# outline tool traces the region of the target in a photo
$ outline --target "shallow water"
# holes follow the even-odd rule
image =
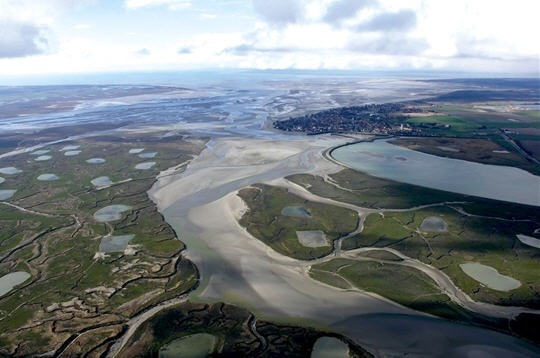
[[[152,168],[156,163],[157,162],[142,162],[144,163],[140,163],[136,165],[135,164],[135,169],[143,170],[147,170]]]
[[[119,252],[123,252],[129,243],[134,237],[134,234],[128,235],[121,235],[102,237],[99,247],[99,251],[107,253]]]
[[[42,174],[37,177],[37,180],[44,181],[54,181],[59,179],[59,178],[56,174],[48,173],[44,173],[46,174]]]
[[[145,159],[154,158],[157,154],[157,152],[149,152],[147,153],[142,153],[138,155],[141,158],[147,158]]]
[[[10,198],[14,195],[17,190],[11,190],[8,189],[4,190],[0,190],[0,200],[6,200]]]
[[[46,154],[50,152],[50,150],[45,150],[46,149],[42,150],[37,150],[33,152],[30,153],[30,155],[41,155]]]
[[[540,248],[540,239],[539,239],[529,236],[521,234],[516,235],[516,236],[522,243],[532,247],[539,248]]]
[[[210,355],[214,351],[217,340],[215,336],[207,333],[199,333],[180,338],[174,340],[159,350],[159,358],[174,358],[178,357],[187,358],[204,358]]]
[[[80,145],[67,145],[60,149],[60,151],[72,151],[76,150],[80,148]]]
[[[137,154],[143,152],[145,148],[134,148],[129,150],[129,154]]]
[[[102,158],[91,158],[85,161],[88,163],[93,164],[101,164],[106,162],[106,159]]]
[[[23,271],[16,271],[18,272],[13,272],[6,275],[0,277],[0,296],[2,296],[9,292],[16,286],[22,283],[32,276],[28,273]]]
[[[354,169],[379,177],[440,190],[531,205],[540,206],[540,177],[534,175],[518,168],[475,163],[466,161],[435,156],[415,151],[388,143],[387,140],[377,140],[373,142],[362,142],[338,148],[332,152],[332,157],[338,161]],[[394,159],[398,156],[406,158],[406,161]]]
[[[36,161],[46,161],[51,159],[53,157],[49,155],[41,155],[34,159]]]
[[[348,345],[344,342],[336,338],[332,337],[320,337],[315,343],[311,354],[311,358],[349,358],[349,349]]]
[[[14,167],[2,167],[4,168],[0,168],[0,173],[3,174],[11,175],[20,173],[23,171]]]
[[[108,176],[100,176],[102,177],[98,177],[91,180],[91,183],[95,186],[105,186],[112,185],[113,183]]]
[[[131,209],[131,206],[119,204],[107,206],[95,212],[93,216],[99,222],[107,222],[119,220],[122,218],[122,213]]]
[[[79,150],[69,150],[71,151],[67,151],[63,154],[66,156],[75,156],[81,153],[81,151]]]
[[[288,206],[284,208],[283,208],[281,212],[281,215],[293,217],[306,218],[311,218],[311,215],[309,211],[305,208],[301,206]]]
[[[434,216],[429,216],[431,217],[426,217],[422,222],[420,226],[420,230],[426,232],[446,232],[447,230],[447,224],[442,218]]]
[[[511,277],[500,274],[495,268],[478,263],[467,263],[463,264],[460,264],[460,268],[469,276],[477,281],[494,290],[506,292],[517,288],[521,286],[521,282]]]

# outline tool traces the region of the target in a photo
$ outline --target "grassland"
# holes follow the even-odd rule
[[[105,349],[112,339],[122,332],[123,322],[135,313],[169,298],[190,290],[197,285],[198,278],[195,266],[180,255],[184,247],[146,194],[160,171],[186,161],[201,150],[204,144],[202,140],[185,141],[178,137],[161,138],[160,133],[154,135],[92,138],[47,146],[52,159],[45,161],[34,161],[36,156],[26,153],[0,159],[0,167],[14,166],[22,170],[20,174],[2,175],[7,179],[0,186],[18,190],[13,197],[0,204],[0,276],[19,270],[31,273],[30,279],[0,298],[0,354],[25,356],[66,348],[64,354],[76,355],[95,350]],[[101,238],[109,234],[134,234],[129,251],[96,256]],[[124,204],[132,207],[118,221],[99,223],[93,217],[93,212],[110,204]],[[133,167],[138,163],[149,160],[127,153],[131,147],[144,147],[146,152],[158,152],[155,166],[149,170],[137,170]],[[115,185],[97,188],[89,182],[98,176],[109,176]],[[65,156],[62,147],[68,144],[80,146],[81,154],[74,156]],[[39,181],[35,178],[42,173],[53,173],[60,177],[55,181]],[[90,164],[85,160],[96,157],[103,158],[107,161],[101,164]],[[89,330],[93,334],[78,334]],[[71,342],[67,349],[64,342]]]
[[[333,249],[332,242],[337,239],[355,230],[358,222],[358,216],[354,211],[334,206],[307,201],[287,192],[287,189],[258,184],[251,188],[242,189],[238,194],[246,203],[249,209],[239,222],[254,236],[282,254],[299,259],[306,260],[327,256]],[[318,247],[308,247],[301,244],[297,238],[296,231],[322,230],[326,235],[329,245]],[[302,206],[311,213],[311,217],[294,217],[282,215],[281,210],[288,206]]]
[[[352,357],[371,357],[371,355],[345,338],[335,334],[322,332],[309,328],[303,328],[285,325],[280,325],[258,320],[246,310],[230,305],[219,303],[211,305],[192,303],[188,302],[177,306],[160,313],[142,325],[119,357],[130,357],[137,356],[152,357],[157,355],[160,348],[175,339],[199,333],[208,333],[217,337],[219,350],[218,356],[249,356],[276,357],[280,356],[293,357],[310,357],[314,343],[320,336],[332,336],[346,341],[349,345]]]

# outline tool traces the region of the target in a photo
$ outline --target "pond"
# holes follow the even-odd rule
[[[5,182],[5,178],[1,177],[0,178],[0,184],[4,182]]]
[[[312,217],[310,213],[307,209],[302,206],[288,206],[284,208],[283,208],[281,212],[281,215],[293,217],[306,218],[310,218]]]
[[[118,204],[116,205],[111,205],[100,209],[94,213],[94,217],[96,221],[101,222],[107,222],[119,220],[122,218],[121,214],[126,211],[130,210],[132,206]]]
[[[46,161],[51,159],[53,157],[50,155],[41,155],[39,156],[33,160],[37,161]]]
[[[539,239],[529,236],[521,234],[516,235],[516,236],[519,240],[522,243],[532,247],[539,248],[540,248],[540,239]]]
[[[23,271],[16,271],[18,272],[13,272],[6,275],[0,277],[0,296],[2,296],[9,292],[16,286],[22,283],[32,276],[28,273]]]
[[[99,251],[106,253],[123,252],[129,243],[134,237],[133,233],[128,235],[123,235],[107,236],[102,238],[99,247]]]
[[[494,290],[506,292],[517,288],[521,286],[521,282],[511,277],[500,274],[495,268],[478,263],[467,263],[463,264],[460,264],[460,268],[470,277],[477,281]]]
[[[106,162],[106,159],[102,158],[91,158],[85,161],[88,163],[93,164],[101,164]]]
[[[0,190],[0,200],[6,200],[10,198],[14,195],[17,190],[11,190],[5,189],[7,190]]]
[[[59,179],[59,178],[56,174],[48,173],[44,173],[46,174],[42,174],[37,177],[37,180],[42,181],[54,181]]]
[[[5,174],[10,175],[17,174],[22,172],[23,171],[14,167],[2,167],[4,168],[0,168],[0,174]]]
[[[50,150],[44,149],[42,150],[37,150],[33,152],[30,153],[30,155],[41,155],[46,154],[50,152]]]
[[[59,150],[61,151],[72,151],[76,150],[80,148],[80,145],[68,145],[64,146],[64,147]]]
[[[135,169],[143,170],[147,170],[152,168],[156,163],[157,162],[142,162],[144,163],[140,163],[135,166]]]
[[[145,148],[133,148],[129,150],[129,154],[137,154],[143,152]]]
[[[108,176],[100,176],[102,177],[98,177],[91,180],[91,183],[95,186],[105,186],[112,185],[113,183]]]
[[[420,230],[426,232],[446,232],[447,230],[447,224],[442,218],[434,216],[429,216],[431,217],[426,217],[422,222],[420,226]]]
[[[150,158],[154,158],[157,154],[157,152],[150,152],[146,153],[142,153],[138,155],[141,158],[146,158],[146,159]]]
[[[174,358],[178,357],[187,358],[203,358],[207,357],[215,351],[217,339],[214,335],[206,333],[200,333],[187,336],[174,340],[160,349],[159,354],[159,358]]]
[[[317,230],[312,230],[310,231],[298,231],[296,232],[298,240],[303,246],[310,247],[321,247],[329,245],[326,235],[323,231]]]
[[[64,152],[64,155],[67,156],[75,156],[80,154],[82,152],[79,150],[72,150]]]
[[[315,343],[311,354],[311,358],[349,358],[349,349],[348,344],[336,338],[332,337],[320,337]]]
[[[371,142],[363,142],[337,148],[331,152],[333,158],[351,168],[379,177],[416,185],[463,194],[531,205],[540,206],[540,177],[534,175],[518,168],[502,166],[489,165],[431,155],[415,151],[388,143],[388,140],[378,140]]]

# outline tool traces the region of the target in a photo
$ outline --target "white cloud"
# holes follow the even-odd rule
[[[161,6],[167,6],[171,10],[175,11],[180,10],[193,6],[190,0],[125,0],[125,4],[126,8],[131,9],[136,9],[148,7]]]

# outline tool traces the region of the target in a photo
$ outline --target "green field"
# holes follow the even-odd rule
[[[239,195],[246,203],[249,209],[240,220],[240,224],[244,226],[254,236],[282,254],[298,259],[307,260],[327,256],[333,249],[332,242],[337,239],[355,230],[358,222],[358,216],[354,211],[330,205],[317,203],[304,200],[290,193],[286,189],[258,184],[253,187],[240,190]],[[312,230],[322,230],[326,235],[328,244],[320,247],[308,247],[301,244],[297,237],[296,231],[310,231]],[[311,212],[311,217],[306,218],[286,216],[281,213],[284,207],[299,205]]]

